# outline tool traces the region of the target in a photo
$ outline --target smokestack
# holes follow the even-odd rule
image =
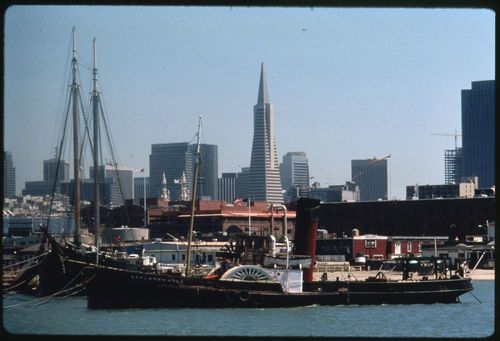
[[[319,215],[320,200],[307,198],[299,198],[297,202],[296,217],[294,240],[294,253],[297,255],[308,255],[312,257],[312,263],[310,267],[304,270],[304,282],[311,282],[313,279],[313,267],[316,257],[316,249],[317,231]]]

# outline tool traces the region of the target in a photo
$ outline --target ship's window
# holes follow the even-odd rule
[[[186,259],[186,255],[184,254],[182,254],[182,260],[184,261]]]
[[[175,261],[176,259],[176,255],[174,254],[172,254],[172,260]]]
[[[372,240],[369,239],[365,240],[365,248],[376,248],[376,240]]]
[[[209,254],[208,257],[208,262],[212,262],[213,260],[213,255]]]

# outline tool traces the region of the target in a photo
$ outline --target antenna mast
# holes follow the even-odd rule
[[[92,100],[93,126],[93,147],[94,145],[93,154],[94,176],[94,191],[95,195],[94,216],[94,227],[95,245],[99,250],[99,238],[100,216],[100,197],[99,174],[99,159],[98,161],[99,141],[99,93],[97,87],[97,79],[96,56],[96,37],[93,41],[93,87],[91,96]],[[98,263],[98,257],[97,259],[97,265]]]
[[[193,180],[192,198],[191,209],[191,218],[190,225],[188,233],[188,238],[187,255],[185,271],[185,275],[188,276],[189,272],[191,253],[191,245],[192,235],[194,223],[195,203],[197,188],[197,181],[199,169],[200,157],[200,143],[201,125],[201,121],[202,117],[200,114],[199,119],[197,137],[197,142],[196,149],[194,154],[195,158],[195,164]]]
[[[78,96],[77,70],[76,47],[76,28],[73,27],[72,35],[73,39],[72,48],[72,74],[71,95],[71,99],[73,102],[72,110],[73,128],[73,144],[74,166],[74,219],[75,223],[74,240],[75,244],[80,245],[80,174],[79,151],[78,110],[78,102],[77,104]]]

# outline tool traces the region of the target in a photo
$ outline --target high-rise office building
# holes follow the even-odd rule
[[[236,189],[237,173],[222,173],[222,177],[218,179],[218,199],[226,202],[227,203],[231,204],[235,201],[236,197]]]
[[[236,198],[248,198],[249,196],[249,183],[250,167],[242,167],[240,172],[237,173],[236,180]]]
[[[351,172],[352,176],[351,180],[359,186],[360,198],[361,201],[379,200],[380,199],[387,200],[388,196],[388,182],[387,161],[387,157],[380,159],[375,158],[363,160],[351,160]]]
[[[149,198],[149,177],[143,178],[145,177],[134,177],[134,202],[136,205],[140,205],[141,200],[144,199],[144,194],[145,192],[146,198]]]
[[[59,165],[59,171],[57,168],[58,163],[58,159],[43,160],[43,180],[53,183],[57,176],[58,182],[64,181],[65,182],[69,181],[69,162],[64,160],[60,160]]]
[[[150,193],[151,197],[158,197],[161,193],[163,172],[166,178],[171,200],[175,201],[181,199],[181,185],[177,184],[182,177],[184,172],[186,179],[186,186],[190,193],[192,186],[193,162],[192,152],[188,142],[183,142],[179,143],[152,144],[151,148],[150,161]]]
[[[286,191],[285,196],[285,202],[298,199],[299,196],[305,196],[309,187],[309,174],[308,159],[305,152],[289,152],[283,156],[283,160],[280,166],[280,175],[282,183],[282,188]]]
[[[197,198],[201,198],[205,200],[216,200],[218,191],[218,149],[217,145],[205,144],[200,144],[200,163],[197,187]],[[194,143],[191,147],[193,157],[196,146]],[[194,166],[195,159],[193,159],[193,164]]]
[[[15,168],[13,162],[12,153],[9,151],[4,151],[3,155],[4,157],[4,164],[3,187],[3,194],[4,198],[14,198],[16,195],[16,175]]]
[[[112,206],[120,206],[124,204],[125,200],[134,199],[133,190],[134,184],[133,175],[134,169],[129,167],[120,166],[116,167],[109,164],[99,166],[99,174],[100,182],[108,184],[110,192],[105,194],[104,197],[107,198],[106,202],[101,199],[105,204]],[[90,166],[90,178],[86,181],[93,181],[94,167]]]
[[[181,200],[182,196],[182,190],[181,181],[184,173],[186,180],[186,187],[189,193],[191,193],[192,187],[192,181],[195,161],[194,156],[195,145],[185,142],[175,143],[153,144],[150,156],[150,195],[155,198],[160,194],[162,187],[161,181],[164,172],[171,200],[174,201]],[[217,195],[218,165],[218,153],[216,145],[200,144],[201,162],[198,175],[197,194],[197,198],[215,199]]]
[[[43,163],[43,181],[29,181],[25,182],[25,187],[22,191],[22,195],[35,195],[39,196],[52,195],[52,193],[61,193],[61,182],[69,182],[69,162],[64,160],[57,161],[59,160],[55,158],[54,159],[44,160]],[[59,165],[59,171],[58,168],[58,163]]]
[[[495,80],[487,80],[485,81],[475,81],[471,83],[471,89],[463,89],[461,93],[462,109],[462,139],[463,161],[463,177],[470,177],[477,176],[479,181],[479,188],[488,188],[495,185]]]
[[[463,159],[462,148],[454,148],[456,149],[445,150],[445,184],[454,184],[452,183],[458,184],[461,180],[463,178],[462,173],[463,167],[463,163],[462,165]]]
[[[265,201],[269,203],[283,203],[283,196],[279,171],[279,165],[274,133],[274,116],[273,107],[269,100],[268,89],[266,77],[263,63],[262,62],[257,104],[254,107],[254,131],[251,158],[249,180],[249,195],[252,200],[261,201]]]

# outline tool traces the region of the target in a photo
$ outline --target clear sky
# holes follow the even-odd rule
[[[43,160],[53,157],[64,112],[72,26],[76,27],[83,96],[87,99],[90,87],[92,38],[97,40],[97,64],[105,110],[119,162],[126,166],[148,169],[152,143],[190,142],[196,133],[198,116],[203,115],[202,143],[218,144],[219,172],[236,172],[250,164],[253,129],[253,107],[256,103],[261,63],[266,67],[270,100],[275,109],[275,133],[279,159],[289,151],[305,151],[309,159],[310,175],[323,186],[342,184],[351,179],[351,159],[380,158],[389,155],[390,196],[404,198],[406,185],[444,183],[444,150],[454,148],[454,138],[430,133],[451,134],[461,130],[461,89],[469,89],[472,81],[495,79],[495,13],[486,9],[399,9],[319,8],[75,6],[13,6],[5,12],[4,62],[4,149],[12,151],[19,194],[25,182],[43,179]]]

